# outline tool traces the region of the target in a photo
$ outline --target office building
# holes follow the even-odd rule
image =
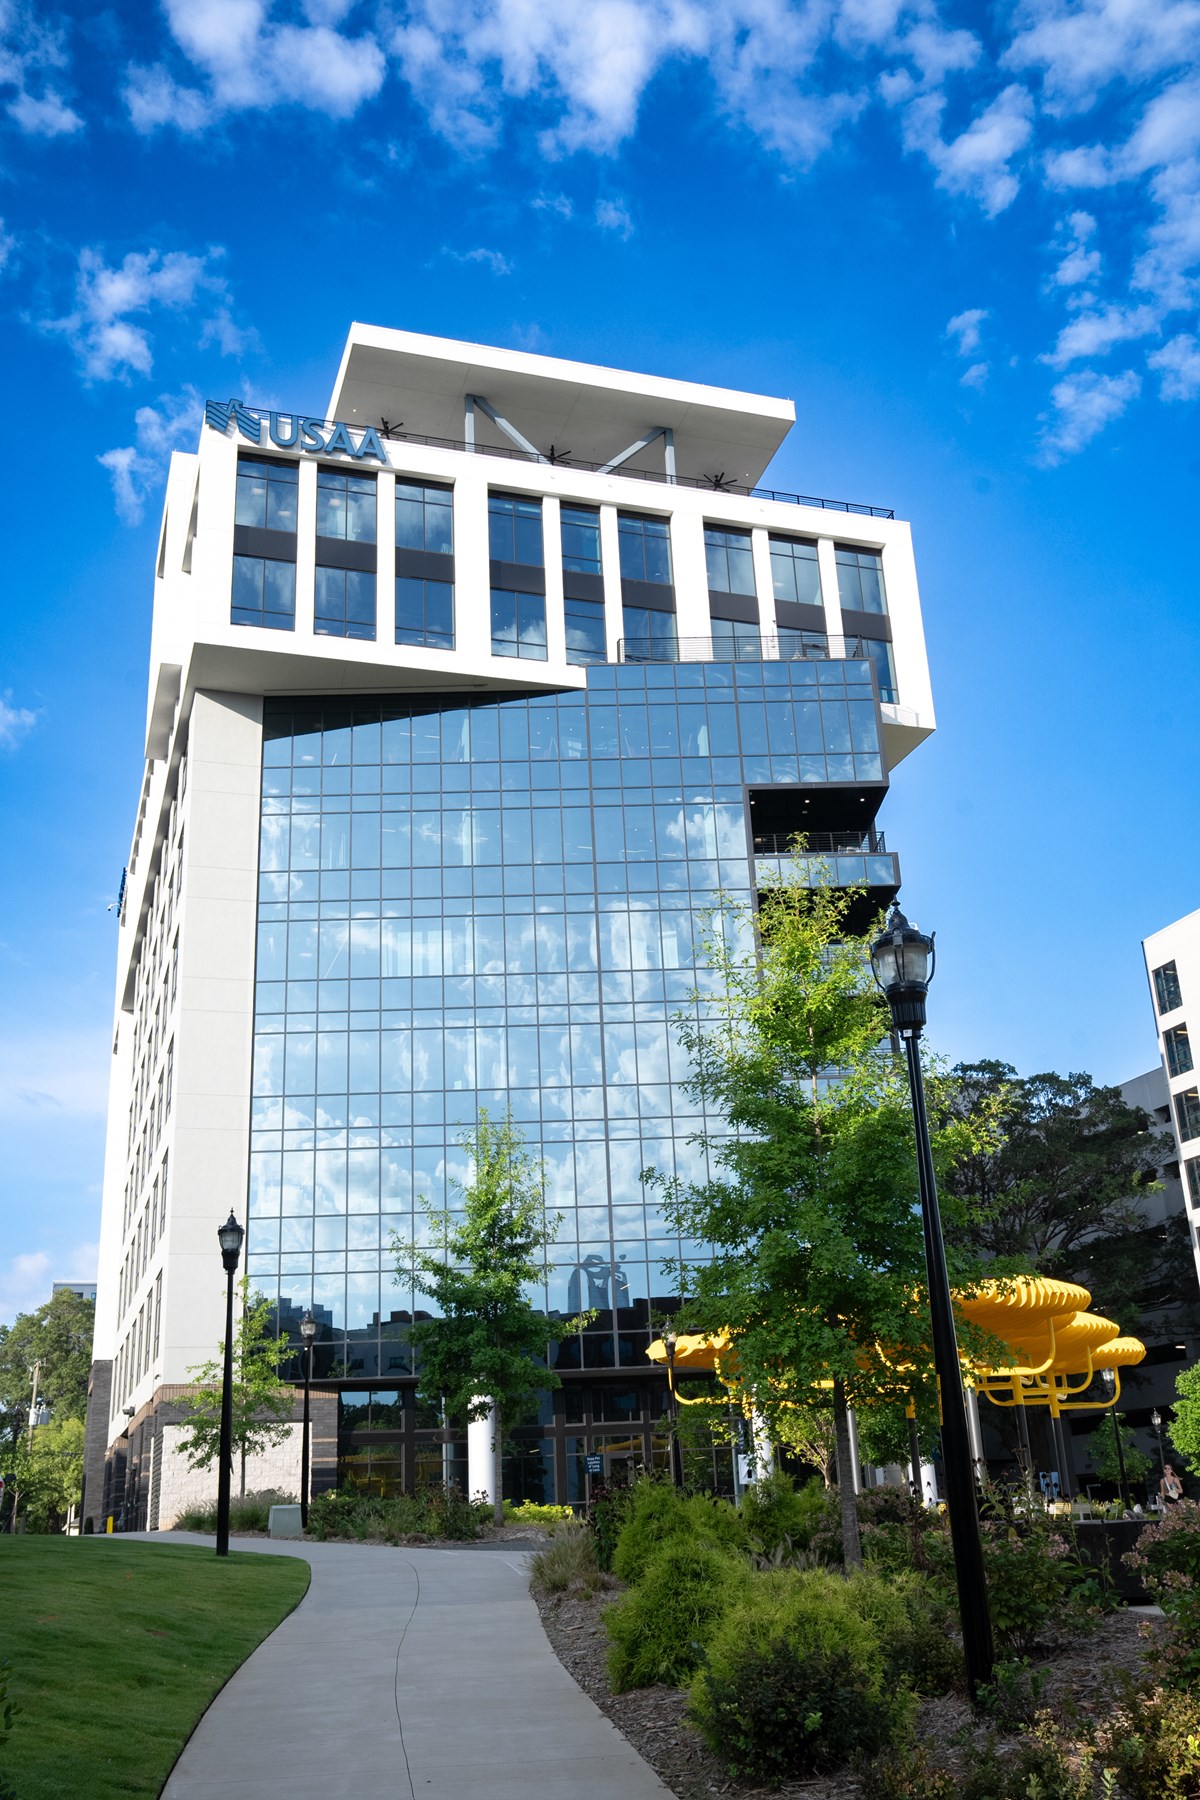
[[[787,401],[360,325],[352,327],[325,420],[210,402],[196,452],[172,457],[156,559],[145,760],[122,899],[89,1472],[108,1463],[106,1499],[137,1469],[135,1518],[154,1526],[172,1402],[222,1334],[223,1277],[214,1233],[231,1208],[247,1225],[244,1266],[290,1336],[309,1305],[320,1323],[316,1371],[326,1412],[313,1477],[318,1486],[349,1475],[378,1487],[466,1471],[467,1447],[416,1404],[407,1329],[426,1302],[393,1283],[392,1232],[409,1237],[466,1173],[459,1141],[482,1108],[511,1113],[548,1169],[548,1203],[564,1220],[546,1275],[544,1305],[559,1317],[592,1308],[592,1322],[555,1352],[563,1386],[517,1439],[507,1478],[514,1494],[579,1499],[587,1452],[615,1461],[660,1456],[664,1387],[645,1357],[652,1317],[673,1304],[666,1261],[705,1252],[672,1236],[641,1170],[696,1174],[696,1116],[669,1021],[694,987],[699,917],[720,889],[747,900],[797,830],[808,832],[811,867],[866,887],[872,911],[896,893],[900,870],[877,825],[893,769],[935,726],[909,528],[886,509],[772,491],[767,469],[795,418]]]

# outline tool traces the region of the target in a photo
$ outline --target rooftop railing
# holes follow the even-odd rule
[[[756,856],[789,855],[798,834],[804,838],[803,855],[826,853],[857,854],[888,854],[885,834],[870,829],[859,832],[754,832],[753,849]]]
[[[623,464],[614,469],[554,449],[535,457],[515,446],[494,446],[411,432],[379,422],[379,434],[385,441],[432,447],[523,462],[538,462],[583,472],[608,473],[622,477],[777,502],[854,515],[891,520],[896,516],[893,508],[739,484],[719,473],[698,477],[670,476],[663,470]],[[264,419],[270,416],[265,408],[251,407],[245,409]],[[363,422],[354,420],[349,429],[363,430]],[[313,421],[329,428],[337,421]]]

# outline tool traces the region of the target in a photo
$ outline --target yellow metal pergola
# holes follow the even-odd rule
[[[1138,1339],[1122,1335],[1117,1323],[1089,1311],[1090,1291],[1077,1284],[1039,1276],[1016,1276],[993,1280],[953,1294],[956,1313],[1007,1347],[1011,1360],[986,1364],[960,1350],[964,1379],[979,1393],[1001,1407],[1045,1405],[1056,1418],[1063,1410],[1108,1409],[1120,1399],[1120,1370],[1141,1363],[1147,1351]],[[736,1349],[729,1331],[712,1334],[681,1334],[674,1339],[670,1355],[662,1337],[650,1344],[648,1358],[666,1367],[672,1394],[684,1404],[704,1403],[676,1392],[675,1376],[714,1373],[730,1391],[738,1388]],[[1106,1371],[1113,1373],[1113,1392],[1098,1400],[1081,1398],[1097,1375]]]

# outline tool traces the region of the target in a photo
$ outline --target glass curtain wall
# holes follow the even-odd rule
[[[691,1179],[705,1174],[691,1137],[704,1123],[680,1085],[688,1070],[668,1021],[694,987],[698,916],[721,890],[749,900],[752,876],[744,806],[745,785],[880,782],[878,712],[867,662],[799,662],[595,667],[585,693],[475,700],[268,699],[265,708],[248,1263],[253,1285],[278,1299],[286,1331],[310,1304],[321,1325],[320,1375],[393,1386],[411,1373],[406,1330],[429,1302],[393,1282],[390,1238],[424,1233],[422,1203],[447,1204],[469,1172],[458,1141],[483,1108],[512,1111],[533,1152],[547,1159],[549,1207],[564,1217],[539,1296],[552,1316],[596,1308],[595,1323],[555,1352],[559,1368],[647,1374],[650,1310],[672,1302],[665,1258],[702,1259],[706,1246],[677,1240],[639,1176],[647,1166]]]

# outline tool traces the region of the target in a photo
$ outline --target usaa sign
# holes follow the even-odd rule
[[[270,444],[282,449],[299,449],[307,453],[331,455],[344,454],[357,461],[372,459],[386,465],[388,461],[376,429],[368,427],[359,432],[357,444],[345,424],[336,421],[331,428],[322,420],[270,411],[264,418],[237,399],[223,403],[210,400],[205,403],[205,423],[225,436],[231,423],[235,424],[240,437],[262,446],[264,422],[268,429]]]

